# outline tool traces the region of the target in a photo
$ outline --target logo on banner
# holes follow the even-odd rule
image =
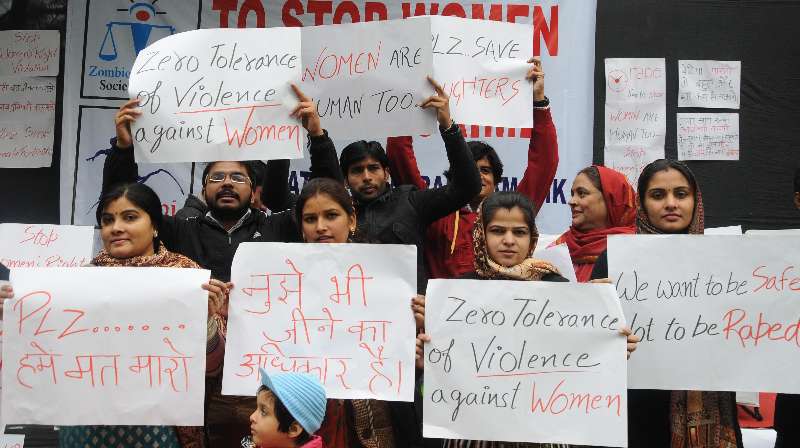
[[[175,26],[164,21],[174,19],[159,0],[137,1],[88,1],[87,3],[87,27],[84,38],[84,74],[82,82],[82,96],[89,98],[118,99],[126,99],[130,69],[137,55],[147,46],[160,39],[179,32]],[[172,10],[172,16],[177,12]]]

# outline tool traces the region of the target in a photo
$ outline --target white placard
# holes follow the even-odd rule
[[[0,32],[0,76],[57,76],[59,72],[59,59],[60,43],[59,30],[13,30]]]
[[[525,62],[533,55],[532,42],[533,25],[506,23],[488,20],[475,20],[444,16],[430,16],[431,23],[434,76],[449,96],[451,113],[461,123],[473,123],[488,126],[533,127],[532,110],[533,92],[531,83],[524,78],[530,65]]]
[[[678,68],[679,86],[678,107],[726,108],[733,109],[739,109],[740,103],[741,61],[687,60],[678,60]]]
[[[399,135],[416,135],[435,132],[435,112],[422,110],[417,106],[434,91],[425,77],[433,73],[430,36],[431,30],[430,19],[423,18],[415,20],[400,20],[308,27],[302,28],[303,49],[302,89],[317,102],[322,124],[336,139],[357,140]]]
[[[425,347],[423,434],[428,437],[525,442],[568,443],[582,445],[627,446],[627,418],[625,340],[617,331],[625,323],[613,287],[609,285],[509,281],[448,280],[430,280],[426,300],[426,329],[432,340]]]
[[[666,118],[665,103],[622,103],[618,104],[605,104],[605,121],[606,125],[605,140],[606,147],[620,146],[657,148],[663,150],[665,136]]]
[[[542,245],[537,242],[537,247],[534,251],[533,258],[541,259],[550,262],[558,269],[560,274],[571,282],[577,282],[574,266],[572,263],[566,243],[550,246],[546,245]]]
[[[625,103],[665,103],[666,89],[665,62],[664,58],[605,58],[606,104]]]
[[[21,224],[7,223],[0,225],[0,246],[3,250],[0,254],[0,262],[10,269],[40,267],[79,267],[88,263],[92,260],[93,228],[89,226],[65,226],[45,224]]]
[[[727,391],[743,390],[800,393],[800,383],[793,375],[786,375],[800,359],[800,271],[796,266],[796,252],[786,249],[800,247],[800,238],[793,236],[782,237],[673,235],[669,236],[610,236],[608,242],[609,275],[615,282],[629,326],[643,340],[629,364],[629,387],[635,389]]]
[[[739,160],[740,153],[739,142],[739,113],[677,113],[677,148],[679,160]]]
[[[605,146],[604,161],[604,165],[625,175],[629,183],[634,189],[638,189],[638,179],[644,167],[653,161],[664,158],[664,146],[620,145]]]
[[[800,229],[750,229],[745,232],[746,235],[800,235]]]
[[[296,28],[275,29],[228,29],[198,30],[176,34],[157,41],[138,55],[131,70],[129,96],[140,98],[142,115],[132,126],[136,159],[145,162],[165,162],[301,158],[305,142],[305,131],[298,120],[289,117],[297,102],[289,83],[299,80],[301,67],[300,30]]]
[[[0,448],[23,448],[24,444],[25,434],[0,434]]]
[[[704,235],[742,235],[742,228],[740,224],[735,226],[730,226],[711,228],[704,228]]]
[[[0,77],[0,168],[34,168],[51,166],[54,134],[56,92],[56,78],[38,77],[23,78],[19,77]]]
[[[290,371],[311,373],[318,376],[329,398],[371,398],[396,401],[413,401],[415,325],[410,305],[416,291],[416,247],[403,245],[241,243],[233,260],[231,280],[236,287],[231,293],[222,392],[227,395],[254,395],[260,383],[258,368],[263,367],[268,371]]]
[[[11,276],[15,297],[5,303],[4,321],[2,411],[7,424],[89,425],[202,425],[205,382],[207,293],[200,286],[209,280],[209,270],[166,268],[110,268],[90,267],[66,270],[14,269]]]

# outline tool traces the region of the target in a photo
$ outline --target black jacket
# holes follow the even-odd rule
[[[403,185],[393,189],[389,188],[383,194],[368,202],[356,203],[359,233],[367,240],[387,244],[411,244],[417,246],[417,288],[419,293],[424,293],[427,281],[427,274],[424,263],[423,248],[426,229],[429,224],[460,209],[480,192],[481,184],[477,167],[462,135],[459,128],[455,126],[441,134],[445,144],[447,156],[450,164],[451,179],[447,186],[438,188],[419,190],[409,185]]]
[[[208,209],[204,201],[191,193],[187,198],[183,206],[175,215],[175,219],[182,219],[184,220],[193,217],[202,217],[207,213]]]
[[[260,242],[301,242],[300,234],[291,212],[287,211],[268,216],[259,210],[251,209],[238,224],[227,231],[210,214],[181,219],[165,216],[159,232],[159,237],[169,250],[180,253],[192,259],[202,266],[212,271],[212,277],[225,281],[229,281],[232,260],[239,243],[247,241]],[[133,149],[122,150],[116,147],[116,141],[112,140],[112,150],[105,160],[103,175],[103,192],[119,182],[136,182],[138,175],[138,168],[134,160]],[[326,135],[309,138],[312,178],[325,176],[343,179],[333,143]]]

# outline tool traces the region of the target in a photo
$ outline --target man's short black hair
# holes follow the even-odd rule
[[[351,143],[344,148],[340,156],[340,168],[346,178],[350,166],[363,160],[371,157],[378,161],[383,168],[387,168],[389,164],[388,158],[384,149],[381,144],[375,141],[366,141],[362,140]]]
[[[255,188],[255,186],[259,184],[256,174],[251,161],[233,161],[231,162],[241,163],[245,168],[246,173],[252,182],[252,187]],[[201,181],[204,188],[206,184],[207,177],[213,165],[223,161],[215,161],[213,162],[209,162],[206,164],[202,173],[202,179]]]
[[[278,430],[283,433],[288,433],[290,427],[296,420],[281,401],[278,396],[265,386],[263,385],[259,388],[258,393],[265,391],[270,393],[274,399],[274,412],[275,416],[278,421]],[[295,440],[295,446],[301,446],[311,440],[311,437],[303,427],[300,435]]]
[[[472,153],[475,163],[485,157],[486,157],[491,167],[495,185],[499,184],[501,180],[503,172],[503,164],[493,147],[482,141],[470,141],[466,143]],[[443,173],[450,182],[450,171],[446,169]]]

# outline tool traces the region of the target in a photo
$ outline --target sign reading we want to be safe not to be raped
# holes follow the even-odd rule
[[[244,29],[207,29],[181,33],[159,40],[139,54],[130,73],[129,95],[139,99],[143,114],[132,126],[136,159],[145,162],[164,162],[301,158],[306,134],[299,121],[289,116],[298,101],[289,84],[294,82],[316,105],[324,126],[334,138],[358,139],[435,133],[435,112],[423,110],[419,105],[435,91],[425,78],[434,75],[452,99],[450,105],[453,117],[462,123],[517,127],[532,127],[532,88],[524,78],[532,52],[531,25],[439,17],[423,17],[414,19],[296,28]]]
[[[800,237],[796,236],[610,236],[608,243],[609,275],[616,285],[630,328],[643,339],[629,363],[629,385],[635,389],[729,391],[736,390],[799,393],[800,385],[797,376],[785,373],[796,370],[800,352],[800,270],[797,266],[797,251],[791,249],[800,247]]]
[[[524,442],[571,443],[582,445],[625,446],[627,439],[626,358],[625,337],[617,332],[626,324],[612,286],[606,285],[513,281],[432,280],[427,287],[425,331],[432,337],[425,350],[423,434],[427,437]]]
[[[236,287],[231,293],[222,390],[223,394],[254,396],[260,384],[259,366],[270,372],[303,372],[317,376],[325,388],[329,398],[353,399],[370,398],[393,401],[413,401],[415,326],[410,304],[416,292],[416,247],[401,245],[244,243],[239,246],[233,262],[231,280]]]

